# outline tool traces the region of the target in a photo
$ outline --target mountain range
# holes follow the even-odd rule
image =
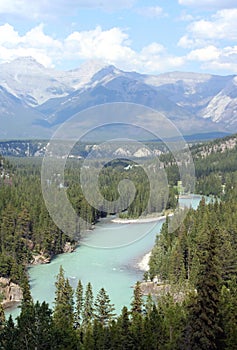
[[[127,102],[144,105],[152,108],[162,113],[173,122],[184,135],[188,135],[200,133],[221,132],[232,133],[237,132],[237,75],[223,76],[185,72],[172,72],[155,75],[140,74],[136,72],[125,72],[113,66],[94,61],[87,62],[77,69],[68,71],[60,71],[50,68],[46,68],[31,57],[24,57],[0,65],[0,139],[6,139],[49,138],[60,125],[76,113],[93,106],[114,102]],[[100,118],[98,114],[98,124]]]

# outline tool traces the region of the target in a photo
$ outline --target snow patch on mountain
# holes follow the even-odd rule
[[[29,105],[34,107],[42,104],[48,100],[54,98],[59,98],[67,96],[74,91],[83,87],[90,82],[95,73],[105,67],[105,63],[98,61],[91,61],[81,65],[78,69],[67,71],[58,71],[50,68],[46,68],[31,57],[21,57],[9,63],[0,64],[1,71],[0,78],[0,84],[6,88],[10,92],[16,96],[21,98]]]
[[[64,84],[72,87],[73,89],[78,90],[83,88],[87,86],[87,84],[91,82],[92,77],[98,72],[107,66],[105,62],[97,60],[91,60],[84,63],[78,68],[73,70],[65,71],[59,71],[55,72],[55,76],[58,80],[63,82]]]
[[[59,71],[45,67],[30,57],[24,57],[0,65],[0,85],[4,91],[0,93],[1,116],[7,123],[7,116],[14,116],[14,120],[21,120],[24,125],[25,116],[28,115],[28,125],[41,126],[51,133],[54,126],[59,125],[76,113],[93,106],[106,103],[121,102],[140,104],[154,109],[162,113],[173,122],[181,131],[189,134],[204,131],[237,131],[237,77],[233,75],[227,76],[221,76],[188,72],[171,72],[151,76],[134,72],[126,72],[104,62],[92,60],[83,64],[78,68],[70,71]],[[8,125],[6,123],[5,128],[7,136]],[[9,121],[9,131],[12,125]]]

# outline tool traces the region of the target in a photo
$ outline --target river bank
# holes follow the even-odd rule
[[[126,218],[115,218],[111,220],[111,222],[119,224],[134,224],[156,222],[163,220],[168,216],[170,216],[169,217],[173,215],[173,212],[169,211],[166,215],[162,215],[161,213],[156,213],[145,216],[144,217],[142,216],[136,219]]]
[[[142,258],[137,264],[137,265],[140,270],[145,272],[149,270],[149,262],[151,254],[151,250],[150,252],[146,253]]]
[[[155,217],[153,222],[137,222],[133,224],[121,224],[113,222],[114,217],[103,219],[96,224],[93,230],[88,231],[72,254],[58,254],[49,264],[39,264],[29,267],[28,271],[32,297],[40,302],[46,301],[52,308],[54,304],[55,292],[55,279],[62,265],[66,275],[73,289],[76,289],[79,278],[85,287],[89,281],[92,285],[95,296],[102,287],[107,291],[113,304],[115,305],[116,313],[120,313],[123,306],[129,307],[133,292],[131,286],[135,285],[136,281],[142,281],[145,270],[148,268],[149,257],[149,253],[153,248],[157,234],[159,234],[165,217],[160,215]],[[192,207],[196,208],[201,198],[196,197],[192,203]],[[15,308],[7,313],[16,316],[19,314],[19,309]],[[188,207],[191,200],[185,199],[185,203]],[[140,267],[136,265],[142,261]]]

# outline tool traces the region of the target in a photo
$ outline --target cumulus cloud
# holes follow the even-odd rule
[[[158,43],[154,42],[146,46],[140,51],[133,50],[130,46],[130,41],[127,33],[126,33],[119,28],[113,28],[104,32],[99,25],[97,28],[91,31],[75,32],[69,35],[64,41],[66,54],[68,59],[78,57],[78,59],[97,59],[105,61],[118,67],[125,70],[135,70],[141,72],[152,73],[180,67],[183,62],[183,58],[170,56],[166,51],[165,47]]]
[[[3,24],[5,25],[0,26],[0,60],[3,62],[8,61],[14,59],[18,57],[27,56],[31,56],[41,63],[46,66],[53,66],[53,60],[58,56],[59,56],[63,49],[63,46],[61,42],[52,38],[44,33],[44,28],[42,24],[33,28],[24,35],[20,35],[14,28],[14,27],[8,24]]]
[[[235,8],[236,6],[236,0],[198,0],[200,1],[194,0],[179,0],[178,2],[180,5],[196,7],[199,9],[199,8],[214,9],[220,9]]]
[[[126,70],[135,70],[141,72],[152,73],[166,70],[167,69],[176,69],[183,64],[184,58],[170,55],[161,44],[154,42],[144,47],[139,52],[132,49],[128,34],[119,28],[115,27],[104,31],[99,25],[94,30],[84,31],[75,31],[63,39],[57,40],[44,33],[44,26],[41,24],[31,29],[23,35],[20,35],[10,24],[6,24],[0,27],[0,62],[4,62],[12,60],[20,56],[31,56],[45,66],[50,67],[61,61],[66,62],[78,62],[78,66],[81,61],[93,59],[105,61],[109,64],[113,64],[119,68]]]
[[[178,45],[185,48],[192,47],[201,47],[205,43],[211,43],[212,41],[223,40],[237,40],[237,25],[236,27],[237,19],[237,8],[235,9],[228,9],[217,11],[217,13],[211,16],[210,20],[204,20],[192,21],[187,28],[187,34],[185,35],[179,40]]]
[[[228,9],[218,10],[214,15],[213,13],[209,18],[193,21],[186,27],[186,34],[182,36],[178,42],[178,46],[190,51],[187,54],[186,58],[189,63],[191,61],[196,62],[201,62],[201,68],[205,69],[229,71],[234,72],[236,68],[236,65],[234,59],[236,60],[236,47],[230,45],[237,40],[237,8],[232,9]]]
[[[10,61],[18,57],[31,56],[46,67],[52,67],[63,62],[64,65],[73,63],[75,67],[80,65],[82,61],[94,59],[106,62],[114,65],[123,70],[136,71],[144,73],[156,73],[184,68],[187,63],[198,62],[203,69],[223,70],[233,72],[237,64],[237,46],[226,46],[223,48],[218,47],[215,43],[209,42],[202,38],[201,34],[199,39],[194,35],[191,37],[186,36],[181,39],[182,45],[188,47],[188,52],[184,55],[179,56],[170,54],[165,47],[158,42],[153,42],[138,51],[134,50],[127,32],[118,27],[115,27],[105,30],[98,26],[92,30],[84,31],[75,31],[61,39],[57,39],[45,33],[44,25],[42,24],[34,27],[21,35],[14,27],[9,24],[5,24],[0,27],[0,63]],[[198,47],[192,46],[195,41],[199,43]]]
[[[1,26],[0,27],[0,45],[4,45],[9,46],[7,45],[13,46],[18,44],[21,40],[21,39],[17,31],[15,31],[14,27],[7,23]]]
[[[222,49],[218,48],[214,46],[208,46],[201,49],[193,50],[188,54],[187,59],[192,61],[193,60],[201,62],[201,68],[206,70],[223,71],[228,71],[232,73],[237,70],[237,46],[232,46],[234,47],[229,46]]]
[[[192,60],[203,61],[207,62],[208,61],[216,60],[219,58],[220,54],[220,50],[218,50],[215,46],[211,45],[200,49],[192,50],[187,56],[188,60]]]
[[[100,26],[93,30],[80,32],[76,31],[69,35],[64,41],[66,54],[69,59],[73,57],[77,57],[80,59],[90,59],[93,57],[110,61],[110,62],[123,59],[125,57],[129,58],[133,55],[133,51],[129,48],[128,43],[128,35],[116,27],[108,30],[103,31]]]
[[[237,25],[236,27],[237,19],[237,8],[233,9],[227,9],[218,11],[215,15],[212,16],[210,20],[203,20],[197,21],[192,23],[189,28],[192,34],[198,38],[216,39],[220,39],[237,40]]]

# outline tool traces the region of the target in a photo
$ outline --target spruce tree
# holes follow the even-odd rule
[[[6,350],[17,350],[19,349],[18,342],[18,336],[11,314],[8,320],[7,320],[5,325],[1,333],[0,340],[0,348]]]
[[[113,304],[111,304],[109,297],[107,293],[104,288],[101,288],[96,298],[94,306],[95,306],[95,311],[94,309],[95,315],[95,319],[100,322],[103,326],[107,326],[113,319],[115,315],[114,311],[115,309]]]
[[[76,297],[76,303],[75,320],[75,324],[77,328],[80,326],[82,320],[83,302],[84,304],[83,295],[83,286],[81,280],[79,280],[77,286],[75,295]]]
[[[223,330],[222,336],[219,341],[218,349],[233,350],[237,350],[237,301],[236,297],[237,293],[237,283],[234,277],[233,280],[229,281],[228,285],[222,287],[221,296],[221,300],[219,306],[219,314],[221,321],[221,326]]]
[[[137,282],[134,288],[134,291],[133,300],[131,304],[131,315],[132,317],[131,330],[133,341],[133,347],[138,350],[142,350],[143,329],[143,320],[142,316],[143,310],[143,296],[141,290],[140,282]]]
[[[45,301],[41,304],[37,301],[34,307],[35,311],[36,333],[35,337],[36,337],[37,350],[52,349],[53,349],[56,342],[54,336],[53,324],[52,315],[52,311],[49,307],[49,306]]]
[[[36,332],[36,327],[35,310],[33,302],[31,303],[26,303],[22,304],[21,312],[19,316],[17,318],[17,340],[18,348],[21,349],[34,349],[37,347]]]
[[[91,324],[89,323],[88,323],[86,328],[84,328],[83,335],[83,350],[93,350],[95,348],[94,345],[93,329]]]
[[[143,311],[143,297],[141,289],[141,283],[138,281],[137,280],[135,287],[134,286],[133,299],[131,305],[131,313],[132,317],[133,317],[138,314],[141,314]]]
[[[129,350],[133,349],[133,343],[131,327],[131,322],[129,318],[129,314],[128,310],[126,306],[124,306],[122,310],[122,314],[118,317],[117,325],[118,341],[118,349],[124,349]]]
[[[55,300],[55,305],[54,309],[53,318],[56,335],[57,341],[58,341],[57,345],[58,349],[71,349],[76,340],[74,328],[74,311],[73,304],[74,306],[73,294],[73,290],[69,283],[68,279],[65,279],[64,275],[64,271],[61,265],[55,285],[56,285]]]
[[[207,244],[206,249],[203,255],[203,259],[196,287],[197,291],[197,295],[193,297],[188,310],[188,323],[186,328],[183,349],[188,350],[198,350],[217,349],[217,339],[222,330],[219,325],[218,313],[221,283],[221,278],[220,263],[218,251],[219,245],[219,233],[217,229],[213,229],[209,231],[209,244]]]
[[[33,304],[33,300],[31,295],[29,282],[26,276],[27,275],[23,275],[21,283],[21,286],[20,284],[23,294],[23,298],[21,304],[21,308],[22,310],[26,307]]]
[[[161,350],[163,347],[162,339],[163,340],[162,334],[163,330],[163,321],[161,316],[158,312],[157,308],[154,303],[152,308],[149,312],[144,319],[144,334],[142,342],[142,349],[145,350]]]
[[[94,315],[93,299],[93,295],[92,286],[90,282],[87,285],[85,293],[85,297],[82,316],[84,326],[88,326],[93,321]]]

